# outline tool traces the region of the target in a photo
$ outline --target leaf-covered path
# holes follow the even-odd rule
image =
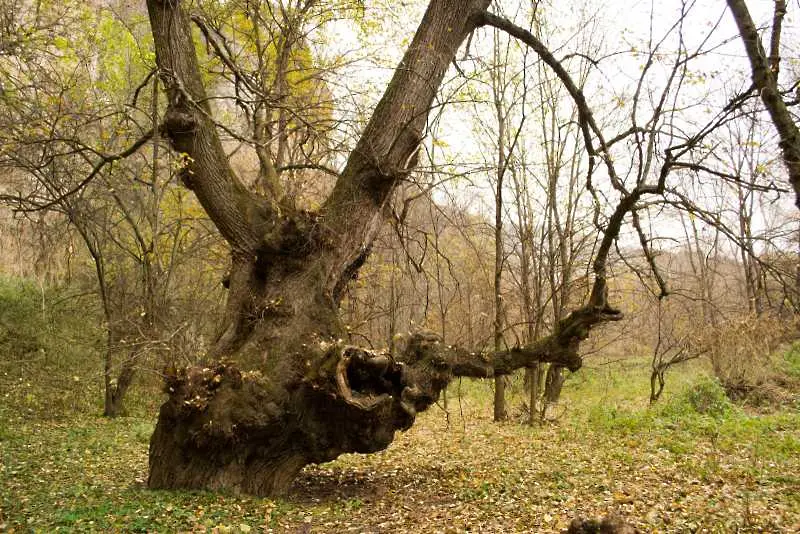
[[[486,417],[464,427],[445,428],[442,420],[431,417],[384,453],[370,457],[352,457],[307,471],[293,498],[314,505],[313,523],[325,529],[347,532],[558,532],[574,517],[597,517],[614,510],[644,531],[775,532],[800,532],[800,466],[797,419],[778,420],[743,431],[753,436],[761,433],[766,441],[738,446],[730,441],[732,428],[721,428],[712,422],[707,436],[699,436],[691,429],[636,428],[634,432],[617,429],[618,435],[570,426],[529,429],[512,424],[496,425]],[[331,511],[331,503],[343,503],[351,509],[344,521]]]

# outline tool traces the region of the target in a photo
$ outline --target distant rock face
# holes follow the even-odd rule
[[[623,521],[620,517],[613,514],[609,514],[601,520],[591,519],[582,519],[576,518],[570,523],[569,528],[562,534],[638,534],[641,532],[631,525]]]

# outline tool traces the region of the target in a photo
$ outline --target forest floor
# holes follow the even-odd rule
[[[273,500],[211,493],[151,491],[145,488],[148,442],[160,396],[152,393],[137,401],[136,415],[110,420],[94,415],[97,410],[83,407],[76,394],[99,396],[95,385],[87,389],[78,375],[54,388],[35,387],[38,382],[0,371],[0,532],[55,531],[385,533],[414,532],[559,532],[575,517],[598,517],[613,511],[645,532],[800,532],[800,414],[797,403],[760,414],[730,404],[699,363],[670,374],[667,389],[656,407],[647,407],[647,361],[626,360],[605,365],[591,362],[567,381],[557,421],[530,428],[514,418],[502,424],[492,423],[490,381],[454,383],[449,392],[448,412],[434,406],[384,452],[367,456],[347,455],[332,463],[307,468],[285,499]],[[509,404],[521,420],[521,384],[515,381]]]

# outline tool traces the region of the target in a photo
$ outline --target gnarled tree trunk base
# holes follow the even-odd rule
[[[219,490],[263,496],[283,494],[308,460],[291,443],[291,433],[287,432],[285,415],[269,397],[268,393],[254,381],[248,382],[236,368],[220,365],[215,370],[194,368],[169,380],[170,398],[161,408],[158,422],[150,443],[149,487],[156,489],[196,489]]]
[[[302,468],[309,463],[302,455],[290,451],[282,454],[278,451],[267,452],[256,442],[223,443],[218,447],[208,447],[192,446],[190,442],[177,443],[181,432],[174,433],[160,422],[151,440],[149,487],[155,489],[173,489],[222,490],[235,493],[262,496],[279,496],[285,493]]]
[[[300,351],[273,358],[272,371],[241,371],[231,363],[220,363],[212,368],[190,367],[167,377],[166,386],[169,398],[162,406],[150,446],[149,487],[164,489],[210,489],[272,497],[285,493],[304,465],[330,461],[345,452],[370,453],[385,449],[393,440],[397,431],[410,428],[417,414],[435,403],[453,376],[498,377],[539,361],[551,361],[575,370],[582,364],[576,348],[594,324],[609,320],[608,309],[585,308],[574,313],[560,323],[554,334],[529,346],[485,354],[446,345],[434,334],[423,332],[397,340],[398,354],[380,353],[317,338],[314,342],[299,345]]]
[[[283,495],[304,465],[332,460],[345,452],[369,453],[384,449],[393,441],[396,431],[407,429],[413,424],[416,414],[434,402],[449,380],[449,368],[443,367],[438,371],[423,361],[421,371],[390,356],[329,342],[318,342],[306,348],[306,353],[288,356],[287,360],[296,363],[277,387],[258,371],[241,372],[234,365],[220,364],[213,368],[189,368],[167,379],[167,388],[170,396],[161,409],[155,431],[151,439],[149,487],[156,489],[198,489],[221,490],[263,496]],[[437,352],[423,349],[420,337],[409,345],[413,354],[405,354],[416,362]]]

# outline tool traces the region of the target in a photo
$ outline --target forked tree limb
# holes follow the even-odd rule
[[[369,250],[383,222],[383,213],[394,189],[401,180],[416,167],[420,148],[425,135],[429,111],[447,70],[454,60],[460,46],[477,25],[479,14],[489,6],[491,0],[431,0],[414,37],[350,156],[331,193],[319,212],[333,244],[328,260],[326,279],[328,291],[338,297],[336,288],[343,287],[345,276],[354,270],[350,266],[359,264],[364,252]]]

